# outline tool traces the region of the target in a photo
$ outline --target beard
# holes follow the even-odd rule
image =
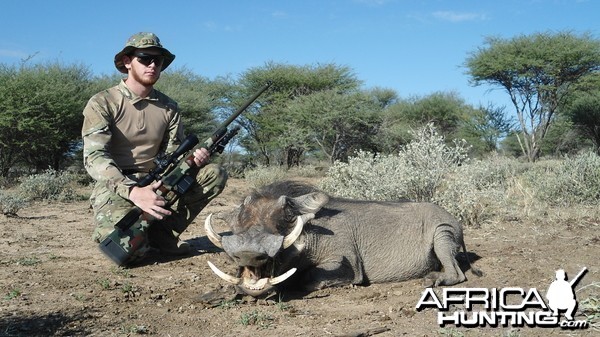
[[[129,75],[137,82],[145,86],[152,86],[157,82],[160,77],[160,71],[156,71],[154,75],[149,75],[142,73],[141,76],[138,72],[134,71],[131,71]]]

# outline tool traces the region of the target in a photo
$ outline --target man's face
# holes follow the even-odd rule
[[[136,81],[146,86],[152,86],[158,81],[161,72],[164,59],[160,50],[149,48],[145,49],[136,49],[133,54],[124,57],[124,63],[129,72],[129,76]]]

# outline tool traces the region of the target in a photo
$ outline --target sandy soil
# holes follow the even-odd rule
[[[166,336],[503,336],[599,336],[600,332],[592,327],[585,330],[564,330],[559,328],[499,327],[469,328],[449,326],[442,328],[437,323],[437,309],[416,311],[415,307],[424,289],[421,280],[387,284],[377,284],[366,287],[354,286],[326,289],[303,296],[285,293],[265,299],[235,296],[234,290],[215,276],[207,266],[207,259],[231,273],[227,258],[207,240],[202,225],[207,213],[221,214],[233,208],[250,188],[243,181],[231,179],[224,193],[205,209],[183,237],[193,245],[195,253],[184,258],[167,259],[156,256],[143,265],[128,269],[117,268],[101,254],[90,238],[92,230],[91,212],[86,201],[70,203],[37,203],[19,211],[19,217],[0,217],[0,336],[130,336],[143,335]],[[465,237],[470,256],[476,258],[474,265],[485,273],[481,278],[467,272],[469,280],[456,287],[489,288],[517,287],[539,289],[543,295],[554,278],[555,270],[563,267],[571,277],[585,266],[590,270],[577,285],[577,299],[599,298],[600,219],[554,223],[527,223],[518,219],[509,219],[478,229],[466,228]],[[576,319],[585,319],[580,304]],[[226,230],[225,224],[217,222],[217,229]]]

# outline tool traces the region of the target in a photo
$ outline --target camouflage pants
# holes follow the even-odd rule
[[[177,238],[191,223],[205,206],[213,199],[221,193],[227,180],[227,175],[225,170],[221,166],[214,164],[209,164],[198,170],[196,177],[196,182],[189,191],[179,198],[169,209],[174,213],[162,220],[152,220],[142,226],[149,227],[155,223],[160,223],[162,228],[170,229]],[[107,189],[103,183],[97,183],[91,196],[90,200],[94,213],[95,229],[91,238],[96,242],[100,242],[106,238],[114,229],[114,225],[128,213],[133,207],[132,203]]]

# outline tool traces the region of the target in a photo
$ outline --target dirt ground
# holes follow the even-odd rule
[[[501,327],[469,328],[437,325],[437,309],[414,310],[424,290],[421,279],[396,283],[326,289],[303,296],[285,293],[265,299],[235,296],[234,290],[213,274],[207,264],[208,260],[230,273],[235,272],[224,254],[211,244],[205,236],[202,224],[208,213],[222,214],[235,206],[250,188],[242,180],[230,179],[226,190],[203,211],[196,221],[182,237],[193,245],[195,254],[177,259],[151,257],[147,264],[128,269],[117,268],[103,256],[91,240],[92,214],[86,201],[70,203],[36,203],[19,211],[19,217],[0,217],[0,336],[317,336],[591,336],[600,336],[600,331],[593,327],[583,330],[565,330],[558,328]],[[585,267],[590,270],[576,286],[580,308],[575,319],[585,319],[581,311],[581,300],[592,297],[599,298],[600,218],[583,221],[567,221],[557,224],[529,223],[513,218],[477,229],[467,228],[465,232],[466,245],[471,257],[475,257],[474,265],[486,274],[480,278],[467,271],[468,280],[456,287],[487,288],[520,287],[525,289],[536,288],[543,294],[554,279],[555,269],[564,268],[571,277]],[[225,224],[216,220],[217,230],[226,231]]]

